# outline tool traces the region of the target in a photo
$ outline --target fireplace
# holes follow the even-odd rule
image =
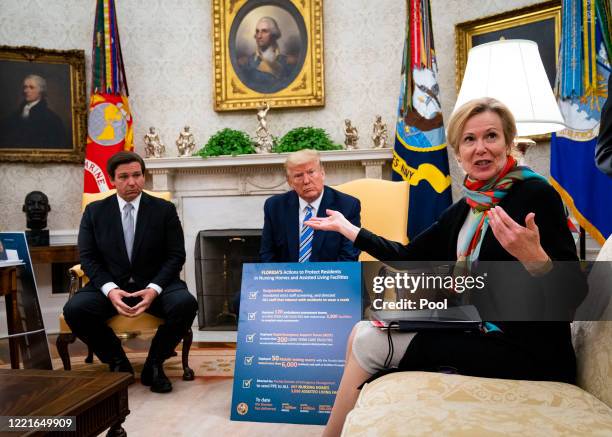
[[[261,238],[261,229],[239,229],[215,230],[203,230],[198,232],[195,244],[195,272],[198,306],[199,306],[198,323],[200,330],[226,331],[237,330],[237,306],[241,284],[243,263],[250,263],[259,262],[259,250]]]
[[[204,279],[202,259],[215,257],[204,254],[199,234],[201,230],[219,230],[232,229],[230,237],[234,236],[242,238],[239,230],[249,230],[257,233],[252,237],[256,239],[260,232],[251,230],[263,228],[264,218],[263,207],[266,199],[275,194],[283,193],[290,189],[286,182],[286,174],[283,164],[287,157],[287,153],[249,154],[247,155],[212,157],[205,159],[198,157],[170,157],[145,159],[148,176],[147,188],[156,191],[170,191],[184,230],[186,251],[189,255],[195,252],[196,256],[189,256],[186,260],[182,275],[189,289],[200,302],[199,326],[206,326],[205,320],[212,326],[201,332],[198,338],[202,341],[235,341],[236,332],[232,328],[224,331],[221,323],[216,323],[217,314],[223,314],[223,306],[231,307],[233,303],[227,276],[217,275],[217,279]],[[392,148],[379,149],[361,149],[349,151],[322,151],[321,155],[326,171],[326,183],[331,186],[361,178],[391,179]],[[254,250],[248,254],[242,249],[241,259],[246,258],[256,260],[259,243],[253,243]],[[208,302],[221,301],[219,310]],[[204,303],[204,292],[207,293],[207,303]],[[234,290],[239,289],[239,277]],[[224,261],[221,254],[221,266]]]

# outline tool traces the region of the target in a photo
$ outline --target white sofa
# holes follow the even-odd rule
[[[578,386],[554,382],[493,379],[424,372],[403,372],[390,374],[376,380],[363,388],[355,407],[348,415],[342,433],[342,437],[367,436],[494,436],[509,435],[532,436],[612,436],[612,321],[602,322],[574,322],[572,326],[573,339],[578,361]],[[598,260],[612,260],[612,236],[600,251]]]

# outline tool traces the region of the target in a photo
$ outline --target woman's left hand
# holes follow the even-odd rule
[[[535,223],[535,214],[532,212],[525,217],[526,228],[522,226],[513,220],[500,206],[496,206],[488,211],[489,223],[494,235],[505,250],[524,264],[543,263],[547,263],[550,259],[540,244],[540,238],[538,226]]]

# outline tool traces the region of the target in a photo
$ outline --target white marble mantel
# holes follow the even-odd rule
[[[157,191],[171,191],[183,225],[187,258],[183,274],[191,292],[196,295],[194,256],[195,241],[199,230],[240,229],[261,229],[263,225],[263,203],[269,196],[288,190],[283,165],[288,154],[241,155],[206,158],[195,157],[177,158],[150,158],[145,160],[148,176],[147,188]],[[326,184],[335,185],[363,177],[389,179],[391,172],[392,149],[387,148],[346,151],[334,151],[320,152],[326,173]]]
[[[192,174],[231,173],[249,175],[277,170],[282,173],[282,166],[288,154],[284,153],[280,154],[272,153],[270,154],[257,154],[203,158],[199,157],[188,157],[150,158],[145,160],[148,172],[152,176],[151,189],[158,191],[175,191],[174,182],[182,174]],[[389,168],[385,174],[385,166],[392,160],[392,151],[389,147],[384,149],[367,149],[348,151],[333,151],[321,152],[322,160],[327,170],[328,175],[333,174],[332,169],[353,167],[356,169],[362,167],[363,171],[361,177],[374,178],[384,178],[389,176]]]

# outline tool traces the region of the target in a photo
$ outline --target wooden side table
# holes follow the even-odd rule
[[[20,266],[12,266],[0,267],[0,295],[5,297],[6,312],[8,332],[14,332],[13,324],[16,319],[17,311],[17,270]],[[19,369],[19,351],[17,341],[13,338],[9,337],[9,347],[11,366],[12,369]]]
[[[74,265],[80,263],[78,248],[76,245],[54,245],[50,246],[33,246],[29,247],[31,259],[33,264],[51,264],[52,293],[63,293],[68,292],[69,282],[69,269]]]
[[[33,263],[69,263],[78,264],[79,260],[78,246],[74,245],[59,245],[53,246],[47,246],[29,247],[31,259]]]
[[[13,436],[40,436],[49,434],[70,437],[98,435],[110,426],[107,436],[126,436],[125,430],[121,426],[129,412],[128,403],[128,386],[133,377],[128,373],[93,372],[87,371],[8,370],[0,370],[0,416],[76,416],[76,431],[55,432],[30,430],[23,430],[5,434]]]
[[[20,347],[22,361],[25,368],[52,369],[52,364],[38,300],[35,284],[32,276],[26,266],[22,262],[7,262],[0,266],[0,293],[5,299],[11,369],[18,369],[20,364]]]

